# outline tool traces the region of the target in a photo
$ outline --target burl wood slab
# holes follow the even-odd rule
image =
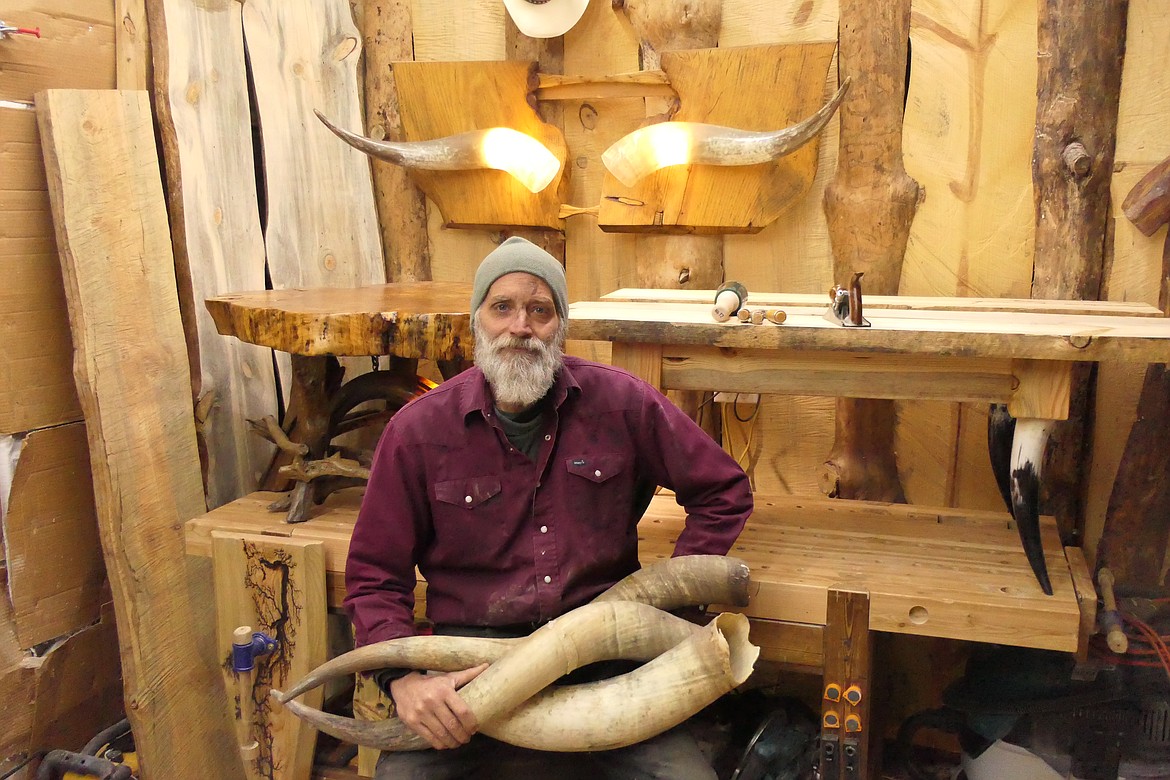
[[[470,310],[471,284],[451,282],[407,282],[354,288],[299,289],[230,294],[206,300],[219,333],[301,356],[360,356],[387,355],[438,360],[471,359],[473,351]]]

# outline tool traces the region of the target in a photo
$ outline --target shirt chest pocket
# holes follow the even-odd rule
[[[450,507],[458,507],[468,510],[473,510],[487,502],[500,493],[501,489],[501,483],[498,476],[482,476],[477,477],[446,481],[435,483],[435,497],[437,501]]]
[[[627,476],[629,467],[629,456],[623,453],[605,453],[584,456],[567,458],[564,463],[569,474],[582,478],[590,482],[598,484],[609,482],[616,477]]]

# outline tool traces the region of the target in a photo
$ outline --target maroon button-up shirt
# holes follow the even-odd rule
[[[536,462],[515,449],[503,433],[483,372],[473,367],[409,404],[392,417],[377,448],[366,493],[353,533],[347,565],[345,607],[355,627],[357,645],[413,634],[415,565],[427,580],[427,614],[437,624],[492,626],[542,623],[587,602],[638,567],[636,525],[648,484],[671,488],[688,515],[673,555],[727,553],[754,506],[747,477],[729,455],[655,388],[620,369],[567,356],[548,398],[551,402]]]

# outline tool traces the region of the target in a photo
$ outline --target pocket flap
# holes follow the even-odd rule
[[[596,483],[601,483],[620,473],[627,468],[628,455],[621,453],[603,453],[569,458],[565,460],[566,468],[570,473],[584,478]]]
[[[497,495],[501,490],[501,483],[498,477],[492,476],[481,476],[472,478],[439,482],[435,484],[435,496],[438,501],[449,504],[463,507],[467,509],[473,509]]]

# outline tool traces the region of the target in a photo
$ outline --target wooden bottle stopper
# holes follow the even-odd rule
[[[770,322],[777,324],[781,324],[786,321],[787,313],[779,309],[764,309],[764,318]]]
[[[725,322],[744,305],[747,298],[747,290],[740,282],[725,282],[716,292],[711,316],[718,322]]]
[[[752,324],[759,325],[764,321],[765,313],[763,309],[751,309],[750,317]]]
[[[737,313],[737,318],[742,322],[746,323],[750,321],[751,317],[751,312],[746,308],[741,308]]]

